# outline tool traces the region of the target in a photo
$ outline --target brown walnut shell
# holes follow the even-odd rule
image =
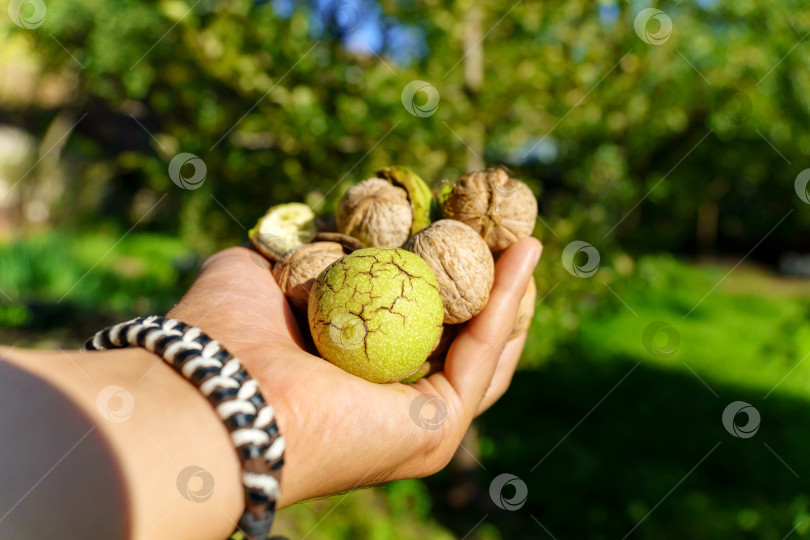
[[[328,265],[344,256],[344,246],[336,242],[315,242],[297,246],[286,252],[282,259],[273,266],[273,275],[282,291],[289,300],[295,309],[306,315],[311,287],[318,276]]]
[[[494,253],[500,252],[519,240],[528,236],[532,233],[538,213],[537,201],[529,186],[511,177],[503,167],[493,167],[482,171],[476,171],[465,174],[458,180],[444,203],[443,210],[445,217],[463,222],[481,235]]]
[[[368,247],[400,246],[405,242],[410,234],[413,221],[413,212],[405,190],[379,178],[371,178],[358,183],[348,190],[341,200],[337,212],[337,222],[338,232],[355,237]]]
[[[461,222],[452,220],[439,220],[416,234],[407,241],[403,247],[422,257],[432,269],[438,280],[444,305],[444,324],[455,324],[465,322],[479,313],[487,303],[494,279],[494,260],[489,248],[482,238],[473,229]]]
[[[357,239],[353,237],[339,233],[333,232],[318,232],[313,237],[312,242],[335,242],[342,245],[346,254],[367,247]]]

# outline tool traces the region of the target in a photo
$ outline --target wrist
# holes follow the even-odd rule
[[[269,534],[280,493],[281,469],[284,463],[285,441],[279,430],[274,409],[265,399],[256,380],[251,377],[241,361],[216,340],[198,328],[172,318],[152,316],[136,318],[101,330],[85,343],[86,350],[104,350],[136,347],[152,351],[176,372],[195,387],[213,408],[227,430],[240,462],[245,508],[236,527],[251,539],[266,538]],[[205,499],[209,498],[214,485],[211,477]],[[181,486],[182,472],[178,479],[178,488],[181,492],[187,489]],[[202,471],[201,467],[194,466],[190,468]]]
[[[92,420],[97,433],[101,434],[110,446],[115,466],[119,471],[127,495],[132,537],[152,538],[217,535],[224,538],[229,535],[242,510],[243,498],[240,487],[240,466],[226,429],[206,400],[191,386],[154,355],[143,349],[123,349],[97,352],[10,352],[4,358],[47,382],[66,395],[73,404]],[[196,503],[189,500],[189,492],[181,492],[178,482],[181,472],[188,467],[202,467],[215,486],[208,500]],[[201,488],[197,485],[191,485],[192,492]]]

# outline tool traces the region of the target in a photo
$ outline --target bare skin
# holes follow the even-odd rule
[[[519,302],[542,250],[535,239],[524,239],[508,249],[498,261],[490,300],[485,309],[471,321],[450,347],[444,370],[412,385],[368,383],[307,352],[293,314],[264,261],[248,248],[231,248],[215,255],[205,263],[195,283],[169,315],[199,327],[239,357],[274,407],[287,444],[280,508],[314,497],[390,480],[427,476],[446,466],[473,418],[491,406],[508,388],[526,339],[525,333],[509,340]],[[198,392],[147,351],[132,350],[91,353],[34,352],[0,349],[0,356],[44,382],[42,392],[59,392],[83,412],[107,442],[123,479],[123,488],[105,487],[125,490],[128,538],[224,538],[232,529],[242,511],[237,460],[224,427]],[[213,475],[216,487],[207,502],[191,503],[181,497],[175,484],[179,470],[188,465],[200,465]],[[116,384],[133,393],[136,413],[122,423],[101,419],[96,401],[100,388]],[[412,405],[422,393],[439,397],[448,411],[437,430],[420,427],[418,418],[435,416],[429,405],[414,421]],[[5,421],[16,401],[0,394],[0,431],[13,424]],[[38,429],[59,429],[58,416],[32,419]],[[0,470],[27,458],[0,453]],[[21,505],[4,519],[27,519]],[[67,480],[81,486],[81,464]],[[42,475],[31,472],[30,485]],[[70,530],[70,523],[60,523],[61,530]],[[76,428],[76,440],[83,434]]]

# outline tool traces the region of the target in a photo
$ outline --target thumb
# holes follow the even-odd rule
[[[520,301],[542,252],[542,245],[535,238],[526,238],[509,247],[499,259],[496,265],[495,278],[488,302],[484,310],[471,320],[463,331],[455,340],[448,353],[443,375],[458,394],[468,418],[472,418],[477,410],[494,373],[500,355],[514,326]]]

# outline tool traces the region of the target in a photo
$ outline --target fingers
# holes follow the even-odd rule
[[[200,270],[199,277],[218,272],[233,272],[235,268],[255,274],[263,274],[271,270],[271,263],[262,255],[249,244],[242,244],[244,245],[231,247],[218,252],[210,256],[203,264]]]
[[[521,356],[527,337],[527,332],[522,332],[517,336],[509,340],[503,350],[498,361],[492,380],[475,415],[479,415],[485,411],[504,395],[510,384]]]
[[[499,358],[515,323],[519,303],[542,251],[542,246],[536,239],[527,238],[508,248],[499,259],[496,265],[495,279],[488,303],[482,312],[470,321],[465,329],[454,342],[448,353],[444,371],[444,375],[461,400],[466,416],[471,419],[478,410],[482,399],[491,382]]]
[[[292,338],[299,346],[304,347],[304,343],[295,320],[295,316],[269,270],[269,263],[258,252],[243,246],[229,248],[213,255],[205,261],[194,283],[178,304],[170,311],[168,315],[202,328],[219,339],[226,339],[231,343],[240,340],[247,342],[271,335],[281,338]]]

